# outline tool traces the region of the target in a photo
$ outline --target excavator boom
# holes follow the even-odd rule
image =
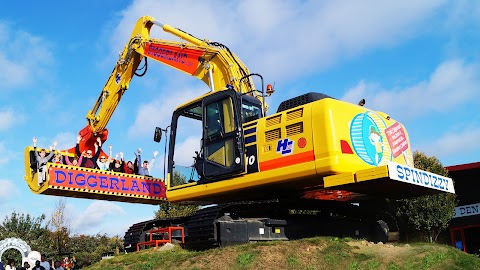
[[[94,148],[94,144],[98,136],[104,142],[108,138],[107,124],[127,89],[134,75],[143,76],[137,73],[140,64],[144,58],[155,60],[199,79],[209,86],[212,93],[230,88],[242,93],[254,96],[263,101],[262,95],[257,92],[251,78],[241,79],[251,74],[241,60],[225,46],[219,43],[199,39],[181,30],[166,24],[158,23],[153,17],[145,16],[137,21],[131,36],[93,107],[87,114],[87,126],[78,133],[83,137],[80,143],[81,151]],[[164,31],[184,40],[179,42],[150,38],[150,29],[155,25],[161,27]],[[148,66],[143,66],[144,72]]]

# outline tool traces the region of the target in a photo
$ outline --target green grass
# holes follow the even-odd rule
[[[351,261],[348,266],[348,269],[353,270],[360,269],[360,263],[356,261]]]
[[[447,257],[447,256],[446,252],[438,252],[433,253],[430,253],[426,255],[422,261],[421,268],[422,269],[431,269],[431,268],[444,262]]]
[[[374,270],[379,269],[380,265],[381,264],[377,261],[375,260],[371,260],[367,262],[366,267],[365,269],[372,270]]]
[[[120,255],[112,259],[102,261],[86,269],[95,270],[123,270],[180,269],[198,270],[213,269],[217,270],[228,269],[309,269],[374,270],[378,269],[397,270],[422,269],[448,270],[453,269],[480,269],[480,258],[464,253],[449,246],[419,243],[408,246],[375,245],[350,239],[327,237],[317,237],[312,238],[285,242],[281,241],[249,244],[197,252],[182,249],[178,247],[168,251],[160,251],[152,248],[142,251],[124,255]]]
[[[297,258],[295,255],[289,255],[287,258],[287,263],[288,267],[293,268],[294,268],[298,267],[299,263],[299,262]]]
[[[239,255],[238,254],[237,261],[238,265],[243,268],[246,267],[253,262],[255,257],[254,254],[250,253],[243,253]]]
[[[389,263],[387,266],[387,270],[399,270],[401,269],[400,266],[395,263],[391,262],[393,263]]]

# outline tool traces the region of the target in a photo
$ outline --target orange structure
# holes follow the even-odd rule
[[[172,243],[172,232],[175,231],[180,231],[181,233],[182,244],[184,244],[185,243],[184,238],[184,227],[173,226],[169,226],[169,227],[160,228],[151,230],[149,232],[149,241],[141,242],[137,243],[137,251],[141,250],[140,249],[140,246],[145,246],[143,247],[151,246],[155,245],[156,248],[160,244]],[[164,235],[167,234],[167,239],[163,239],[155,240],[154,241],[153,236],[155,233],[159,233]]]

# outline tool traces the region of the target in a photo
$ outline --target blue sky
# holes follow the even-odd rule
[[[366,107],[387,112],[405,125],[409,133],[412,148],[438,157],[446,166],[480,161],[480,49],[480,1],[280,1],[269,0],[225,1],[211,1],[87,0],[83,1],[27,1],[2,3],[0,17],[0,219],[14,211],[38,216],[42,213],[51,214],[59,197],[33,195],[23,180],[23,150],[36,135],[40,147],[46,147],[58,139],[60,150],[74,146],[76,134],[86,125],[85,115],[92,107],[106,81],[138,18],[144,15],[153,16],[156,20],[182,29],[196,36],[225,44],[240,57],[251,71],[263,75],[267,83],[275,83],[276,93],[267,100],[273,113],[281,101],[308,92],[322,92],[339,99],[356,102],[362,98],[366,98]],[[155,126],[166,127],[176,106],[208,91],[207,86],[193,78],[150,60],[147,75],[141,78],[134,78],[129,89],[109,122],[109,139],[106,144],[112,144],[114,153],[125,152],[127,159],[133,159],[133,151],[140,146],[148,157],[155,149],[163,154],[163,146],[152,141]],[[68,198],[67,204],[74,233],[94,233],[123,234],[131,224],[152,218],[157,206]],[[160,154],[152,175],[163,177],[163,160]],[[157,30],[150,35],[168,40],[174,38]]]

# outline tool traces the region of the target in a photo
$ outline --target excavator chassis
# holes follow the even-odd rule
[[[387,242],[389,235],[388,221],[393,229],[397,229],[391,218],[381,209],[376,209],[380,204],[370,204],[364,207],[344,202],[309,200],[282,201],[278,200],[238,202],[221,205],[216,205],[200,209],[193,216],[173,219],[159,219],[133,224],[125,234],[125,250],[134,251],[137,243],[149,238],[149,231],[160,227],[181,226],[185,227],[185,245],[186,249],[200,250],[218,247],[223,247],[254,242],[291,240],[317,236],[331,236],[360,238],[378,242]]]

